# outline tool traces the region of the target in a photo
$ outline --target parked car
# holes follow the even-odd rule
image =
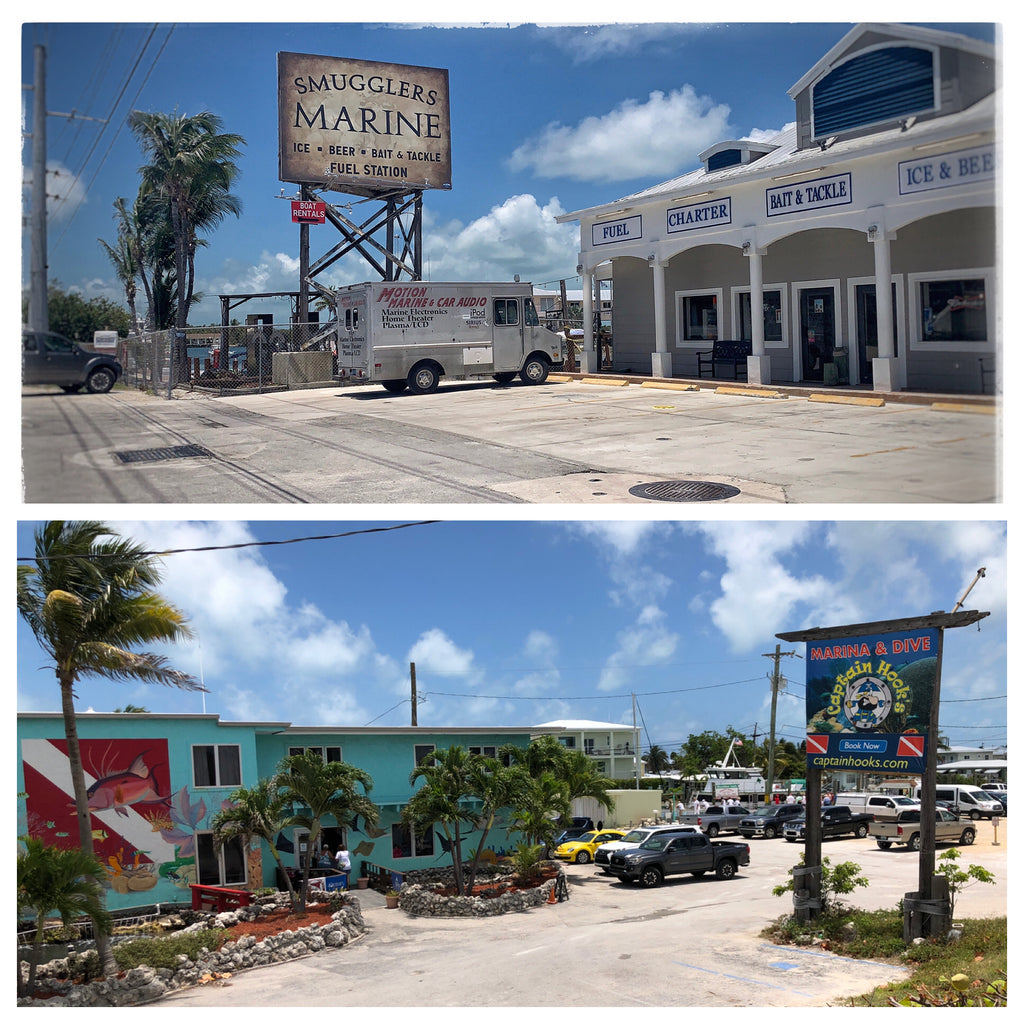
[[[901,811],[920,808],[920,802],[907,796],[865,792],[847,792],[837,794],[835,800],[836,806],[849,806],[854,813],[870,813],[875,820],[894,820]]]
[[[749,845],[735,842],[713,842],[704,834],[684,834],[680,835],[655,835],[636,848],[617,851],[612,854],[609,867],[611,872],[624,882],[639,881],[642,886],[650,888],[660,885],[666,875],[688,873],[698,877],[712,870],[719,879],[732,879],[740,867],[749,864]]]
[[[630,830],[619,840],[603,844],[598,847],[594,855],[595,866],[600,868],[605,874],[610,874],[609,866],[611,855],[617,851],[634,848],[639,846],[653,835],[670,834],[694,834],[700,830],[694,825],[667,824],[658,826],[638,826]]]
[[[678,819],[680,823],[695,825],[709,837],[714,838],[722,831],[737,831],[740,821],[750,813],[750,808],[744,806],[728,807],[713,805],[698,813],[689,813],[681,815]]]
[[[821,834],[823,838],[838,835],[853,834],[858,838],[864,838],[868,835],[869,827],[873,820],[872,815],[867,813],[855,813],[847,806],[841,805],[821,808]],[[784,838],[790,842],[804,839],[806,828],[806,816],[801,816],[786,823],[783,830]]]
[[[53,332],[34,331],[23,329],[23,384],[54,384],[70,394],[84,387],[91,393],[105,393],[110,391],[123,372],[122,364],[109,354],[87,351],[69,339]]]
[[[739,821],[738,832],[746,838],[761,837],[771,839],[781,835],[786,822],[804,814],[804,806],[795,804],[779,804],[777,805],[767,805],[756,808]]]
[[[900,814],[895,822],[874,822],[869,829],[869,834],[876,839],[879,849],[888,849],[894,844],[905,844],[912,850],[916,851],[920,849],[921,810],[909,810]],[[935,834],[937,843],[954,842],[963,845],[973,845],[976,835],[976,826],[969,822],[963,822],[951,812],[939,808],[936,812]]]
[[[608,829],[599,831],[589,831],[575,839],[561,843],[552,853],[555,858],[565,860],[571,863],[586,864],[592,861],[598,848],[603,844],[622,839],[626,832],[621,829]]]
[[[952,804],[954,812],[960,815],[968,815],[975,821],[983,817],[990,818],[1003,814],[1003,804],[992,796],[991,791],[984,791],[976,786],[944,783],[937,786],[935,792],[936,799]],[[915,795],[920,797],[921,786],[915,788]]]

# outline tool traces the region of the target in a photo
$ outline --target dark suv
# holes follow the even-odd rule
[[[51,332],[23,330],[23,384],[51,384],[59,386],[68,393],[77,392],[84,386],[90,393],[108,393],[122,374],[122,365],[108,354],[87,351],[69,339]]]

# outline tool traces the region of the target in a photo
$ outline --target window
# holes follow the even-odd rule
[[[765,345],[783,345],[782,291],[777,289],[763,289],[763,316]],[[739,294],[740,340],[752,341],[751,312],[751,293],[747,291]]]
[[[812,87],[813,137],[819,139],[853,129],[931,111],[936,107],[935,90],[934,55],[931,49],[907,45],[879,47],[862,52],[837,67]]]
[[[476,754],[491,758],[496,758],[497,754],[497,748],[494,746],[471,746],[467,747],[470,754]]]
[[[414,750],[414,755],[415,765],[418,767],[425,756],[432,753],[436,750],[436,745],[432,744],[424,744],[422,745],[415,745]]]
[[[428,827],[416,829],[405,823],[396,823],[391,826],[393,847],[392,854],[394,858],[417,856],[434,856],[434,838],[432,829]]]
[[[718,312],[721,304],[720,290],[709,293],[677,293],[677,324],[678,344],[693,341],[705,342],[719,338]]]
[[[564,746],[569,749],[575,749],[576,745],[576,738],[573,736],[564,736],[558,737],[558,741]]]
[[[988,340],[985,278],[958,278],[960,279],[922,281],[918,282],[921,320],[920,319],[921,341],[926,342],[984,342]]]
[[[245,856],[244,846],[240,838],[229,839],[219,851],[214,844],[213,832],[197,832],[195,847],[198,885],[237,885],[246,883]]]
[[[197,745],[192,747],[193,763],[193,782],[196,787],[237,787],[241,785],[240,750],[239,745]]]
[[[518,299],[495,299],[493,304],[494,312],[494,324],[500,326],[507,325],[511,326],[518,325],[519,321]]]
[[[341,746],[314,746],[312,747],[288,747],[288,755],[292,756],[300,754],[304,752],[313,752],[321,756],[325,763],[342,762]]]
[[[527,326],[539,326],[540,321],[532,298],[524,298],[524,321]]]

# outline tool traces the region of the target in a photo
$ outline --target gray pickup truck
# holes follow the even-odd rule
[[[678,823],[695,825],[709,837],[714,838],[721,832],[729,831],[734,832],[738,831],[741,820],[751,813],[751,809],[745,806],[728,808],[716,805],[708,807],[704,812],[683,814],[678,819]]]
[[[763,805],[749,812],[740,820],[738,831],[744,838],[761,837],[771,839],[781,835],[786,822],[805,815],[804,805],[793,804]]]
[[[644,887],[651,888],[660,885],[667,875],[688,873],[698,877],[712,870],[719,879],[732,879],[740,867],[749,864],[749,845],[735,842],[711,842],[706,835],[698,834],[663,834],[653,836],[637,847],[613,852],[608,867],[610,873],[627,883],[637,881]]]
[[[869,828],[869,835],[875,839],[880,849],[888,849],[894,844],[905,844],[912,850],[916,851],[920,849],[921,842],[920,831],[920,810],[908,810],[901,813],[895,821],[874,822]],[[974,823],[961,820],[951,812],[940,808],[936,810],[936,821],[935,830],[937,843],[957,843],[961,845],[973,845],[976,835],[976,827]]]

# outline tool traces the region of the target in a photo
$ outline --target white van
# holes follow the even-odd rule
[[[944,801],[950,804],[956,814],[969,815],[974,821],[984,817],[990,819],[1003,814],[1003,806],[999,801],[975,785],[937,785],[935,795],[937,800]],[[914,792],[920,798],[921,788],[919,785]]]
[[[836,793],[835,802],[837,806],[850,806],[852,813],[871,813],[876,821],[894,821],[901,812],[912,809],[920,810],[920,801],[904,796],[862,792]]]

